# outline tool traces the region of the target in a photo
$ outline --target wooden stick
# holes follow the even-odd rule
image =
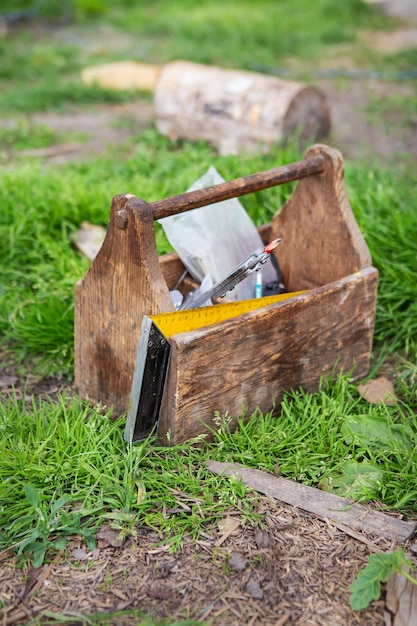
[[[416,530],[417,523],[402,521],[381,512],[373,510],[362,505],[353,503],[348,499],[307,486],[288,479],[268,474],[259,470],[247,468],[239,464],[233,463],[225,463],[208,460],[206,466],[212,473],[235,477],[245,485],[254,489],[272,498],[277,499],[329,520],[339,522],[356,529],[402,543],[408,540]]]
[[[253,174],[203,189],[185,193],[148,204],[152,208],[154,221],[162,218],[228,199],[245,195],[271,187],[318,174],[323,172],[325,167],[325,159],[321,154],[294,163],[258,173]]]

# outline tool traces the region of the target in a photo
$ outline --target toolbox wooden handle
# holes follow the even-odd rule
[[[203,189],[185,193],[161,200],[153,202],[148,205],[152,209],[153,219],[157,220],[193,209],[232,198],[241,196],[282,184],[321,173],[325,170],[325,158],[321,155],[316,155],[297,162],[250,175]]]

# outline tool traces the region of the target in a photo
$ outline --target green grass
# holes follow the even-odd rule
[[[273,472],[278,460],[281,475],[310,485],[317,486],[364,501],[375,500],[382,502],[389,508],[416,511],[417,482],[414,475],[417,458],[417,419],[416,415],[415,378],[403,401],[391,408],[384,404],[370,405],[360,398],[355,386],[350,383],[347,377],[340,377],[334,382],[326,382],[318,393],[312,394],[297,390],[285,395],[278,420],[271,414],[255,414],[246,424],[242,418],[235,432],[231,434],[227,427],[216,433],[217,444],[214,454],[218,459],[260,468]]]
[[[230,432],[230,416],[217,417],[213,444],[205,443],[204,437],[167,449],[158,447],[151,441],[132,446],[123,441],[124,419],[113,421],[97,407],[87,407],[78,399],[61,396],[57,402],[33,400],[32,405],[12,398],[0,404],[0,480],[2,484],[2,502],[0,510],[1,547],[14,546],[23,557],[28,554],[37,566],[55,550],[65,548],[67,537],[78,533],[84,538],[88,547],[93,547],[95,530],[105,520],[123,534],[134,534],[138,524],[158,530],[175,551],[185,533],[196,539],[203,530],[209,531],[231,506],[237,508],[247,523],[262,525],[262,517],[257,514],[257,496],[239,482],[212,474],[205,469],[206,459],[241,463],[273,472],[278,461],[282,476],[347,495],[361,501],[378,500],[383,507],[417,513],[417,484],[414,477],[417,460],[416,369],[413,383],[402,400],[392,407],[366,404],[346,376],[323,385],[316,395],[294,390],[283,398],[280,418],[257,412],[247,421],[241,418],[234,433]],[[187,494],[187,507],[177,508],[182,492]],[[176,515],[164,515],[171,510],[176,510]]]
[[[417,81],[410,82],[410,86],[412,91],[411,95],[403,95],[400,93],[393,94],[382,99],[376,96],[372,97],[367,108],[367,116],[371,124],[385,128],[387,132],[395,125],[403,129],[405,133],[411,132],[417,115]]]
[[[116,91],[83,84],[81,77],[82,67],[90,60],[77,46],[57,41],[55,38],[46,36],[40,39],[37,35],[23,31],[11,35],[12,46],[8,38],[0,39],[0,55],[2,59],[0,70],[0,114],[11,116],[38,111],[67,109],[72,106],[90,106],[95,103],[121,103],[139,98],[138,93]]]
[[[351,164],[347,169],[346,177],[351,204],[372,255],[373,263],[378,269],[380,273],[375,334],[376,345],[386,344],[392,350],[404,351],[414,360],[417,354],[417,269],[416,265],[417,251],[417,242],[415,236],[417,221],[415,190],[417,175],[412,165],[404,170],[399,167],[395,173],[391,169],[375,164],[367,167],[362,164]]]
[[[156,61],[181,58],[206,63],[248,68],[259,63],[275,65],[284,64],[288,56],[306,60],[325,54],[326,49],[336,43],[354,41],[356,29],[362,27],[372,28],[385,26],[388,21],[359,1],[353,0],[336,5],[328,0],[320,0],[313,4],[300,0],[294,0],[278,3],[272,0],[260,0],[255,3],[247,0],[238,3],[234,0],[222,2],[202,2],[197,4],[188,0],[175,3],[160,1],[134,7],[128,12],[113,11],[108,15],[116,25],[132,31],[141,36],[142,47],[149,58]],[[195,41],[201,45],[196,50]]]
[[[146,443],[131,447],[123,441],[123,420],[112,421],[97,408],[88,408],[79,400],[61,397],[58,403],[43,401],[27,405],[12,398],[0,405],[0,445],[2,452],[0,463],[0,479],[2,483],[2,502],[0,512],[1,540],[4,546],[16,544],[20,553],[30,552],[35,557],[35,565],[43,560],[45,549],[63,549],[67,535],[82,534],[90,548],[97,525],[106,520],[122,532],[133,532],[137,523],[163,530],[175,549],[186,531],[196,538],[202,527],[209,526],[222,517],[225,507],[238,506],[247,516],[251,514],[250,500],[242,500],[243,486],[230,490],[223,479],[209,476],[201,462],[204,456],[198,448],[191,445],[181,446],[168,451],[152,447]],[[164,505],[168,510],[175,508],[178,489],[184,490],[196,502],[183,513],[164,517],[161,512]]]

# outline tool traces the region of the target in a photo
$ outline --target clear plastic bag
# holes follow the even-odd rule
[[[160,222],[169,241],[176,251],[190,274],[201,283],[208,273],[213,283],[220,281],[243,259],[263,244],[257,229],[241,204],[235,197],[234,198],[161,219]],[[228,298],[234,300],[254,298],[256,289],[256,273],[253,273],[227,294]],[[225,182],[212,165],[206,173],[187,190],[192,191]],[[276,273],[270,261],[262,270],[262,281],[265,283],[276,280]]]

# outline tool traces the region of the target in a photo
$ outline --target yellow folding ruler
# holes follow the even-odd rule
[[[169,340],[172,336],[182,333],[200,329],[291,298],[304,292],[300,291],[226,303],[147,316],[143,318],[129,405],[125,431],[125,440],[129,442],[136,442],[145,439],[156,430],[168,369],[171,346]]]

